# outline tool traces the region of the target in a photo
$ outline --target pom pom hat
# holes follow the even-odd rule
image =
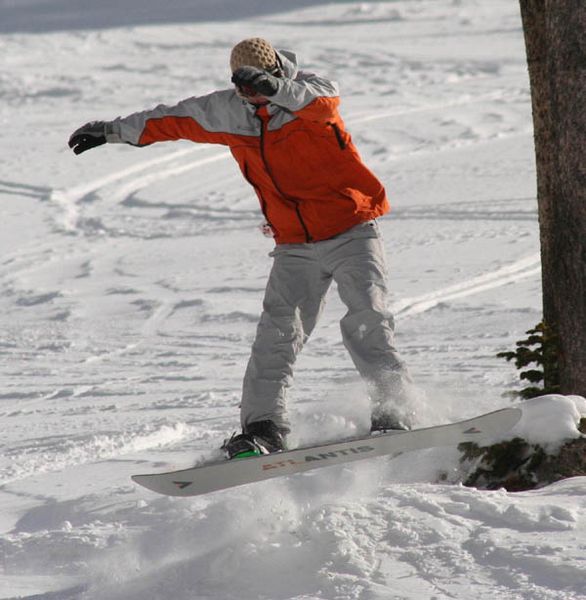
[[[230,61],[230,65],[232,72],[243,66],[253,66],[271,72],[278,64],[278,59],[274,48],[269,42],[261,38],[250,38],[242,41],[235,45],[231,52]]]

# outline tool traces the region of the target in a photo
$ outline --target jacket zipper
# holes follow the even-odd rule
[[[257,119],[259,119],[261,123],[260,148],[261,157],[265,168],[277,192],[287,201],[294,205],[297,217],[305,234],[306,242],[309,243],[313,240],[305,223],[300,210],[299,202],[296,200],[286,195],[282,190],[276,181],[273,173],[268,163],[265,152],[265,131],[268,125],[259,115],[255,115]]]
[[[341,150],[345,150],[347,146],[345,141],[343,138],[342,133],[339,126],[336,123],[332,122],[327,123],[332,127],[333,130],[337,140],[339,146]]]

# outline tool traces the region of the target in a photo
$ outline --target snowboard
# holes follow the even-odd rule
[[[517,408],[505,408],[470,419],[449,424],[404,431],[364,436],[265,455],[221,461],[176,471],[132,476],[132,480],[138,484],[158,493],[171,496],[195,496],[256,482],[335,465],[382,456],[396,456],[404,452],[435,447],[454,445],[464,442],[485,442],[511,429],[521,418],[522,411]]]

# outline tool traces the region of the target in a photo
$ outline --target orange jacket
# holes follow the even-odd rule
[[[173,107],[161,106],[109,123],[107,141],[124,142],[142,146],[161,141],[180,139],[228,145],[245,178],[255,189],[265,217],[274,232],[276,243],[305,243],[328,239],[360,223],[379,217],[390,210],[383,186],[362,161],[338,112],[339,98],[336,84],[316,75],[297,71],[294,54],[280,50],[286,77],[280,81],[280,87],[268,106],[256,107],[244,101],[232,90],[217,91],[205,96],[188,99]]]

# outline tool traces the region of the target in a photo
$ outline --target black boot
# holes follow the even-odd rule
[[[243,433],[238,435],[233,435],[230,439],[225,441],[222,448],[226,453],[229,459],[236,458],[241,458],[283,451],[286,447],[285,437],[287,432],[280,429],[270,420],[265,420],[251,423],[245,426]]]
[[[403,431],[408,431],[410,428],[403,423],[397,418],[391,414],[385,413],[378,413],[371,416],[371,432]]]

